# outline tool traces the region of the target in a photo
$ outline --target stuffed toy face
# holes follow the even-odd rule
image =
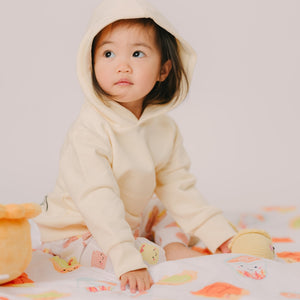
[[[20,276],[25,270],[31,261],[32,253],[31,238],[30,225],[27,219],[32,218],[40,214],[41,210],[39,204],[29,203],[27,204],[19,204],[0,205],[0,284],[8,282]]]
[[[151,265],[154,265],[158,263],[159,261],[159,251],[158,247],[156,247],[151,243],[152,244],[144,243],[140,248],[140,253],[141,253],[144,260],[146,262]]]

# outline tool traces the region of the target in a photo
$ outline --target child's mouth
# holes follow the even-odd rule
[[[122,79],[118,81],[114,84],[121,86],[129,86],[134,84],[130,81],[126,79]]]

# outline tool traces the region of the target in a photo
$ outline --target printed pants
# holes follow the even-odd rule
[[[139,228],[133,232],[135,239],[135,245],[142,255],[145,262],[148,266],[162,262],[166,260],[163,248],[168,244],[178,242],[188,246],[189,238],[181,229],[169,214],[157,198],[153,198],[143,213],[142,222]],[[79,264],[84,266],[101,268],[109,272],[113,272],[113,267],[109,257],[105,255],[91,234],[88,231],[86,234],[79,236],[74,236],[63,240],[51,242],[43,243],[42,247],[43,251],[59,257],[66,265]]]

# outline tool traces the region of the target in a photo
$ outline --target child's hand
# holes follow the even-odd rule
[[[223,253],[231,253],[231,251],[228,246],[231,240],[230,238],[229,240],[228,240],[222,244],[219,248],[219,250]]]
[[[138,270],[130,271],[121,275],[120,277],[121,283],[121,290],[125,290],[127,284],[128,284],[131,292],[135,293],[137,289],[140,292],[144,291],[148,289],[152,286],[153,282],[153,281],[147,269],[140,269]]]

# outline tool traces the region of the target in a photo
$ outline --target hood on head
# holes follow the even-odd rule
[[[131,123],[136,119],[121,106],[113,101],[107,101],[100,99],[93,86],[92,73],[92,69],[91,50],[94,37],[104,28],[108,25],[120,19],[151,18],[160,26],[172,34],[176,38],[178,43],[180,56],[189,82],[190,82],[196,61],[196,54],[190,45],[183,39],[179,35],[174,28],[166,19],[166,18],[145,0],[103,0],[99,6],[95,10],[85,34],[80,45],[77,60],[77,70],[79,81],[87,100],[94,105],[103,116],[111,122],[116,123],[122,122],[124,126],[125,119]],[[140,120],[145,120],[158,114],[166,112],[172,109],[184,100],[187,94],[187,83],[182,79],[181,90],[169,103],[162,105],[151,105],[145,109]]]

